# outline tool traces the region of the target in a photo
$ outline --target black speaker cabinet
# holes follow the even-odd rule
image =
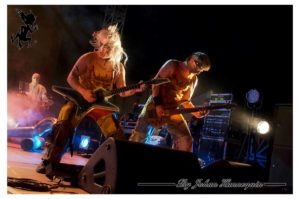
[[[214,183],[219,186],[214,188],[209,187],[205,189],[199,190],[203,193],[223,193],[221,194],[228,193],[235,193],[244,194],[249,193],[253,194],[262,193],[276,193],[276,190],[268,188],[264,185],[265,179],[265,174],[264,170],[257,166],[244,163],[223,160],[219,160],[203,168],[200,175],[203,182],[208,180],[210,183]]]
[[[230,179],[234,182],[255,182],[259,181],[261,182],[265,180],[264,174],[264,170],[256,166],[244,163],[230,161],[224,160],[219,160],[207,166],[202,169],[202,175],[201,173],[202,178],[208,178],[215,181],[220,183],[222,180],[226,179]]]
[[[186,179],[193,181],[197,178],[200,172],[200,168],[197,157],[191,153],[138,143],[126,141],[121,141],[109,138],[96,150],[79,175],[79,186],[88,192],[97,194],[100,193],[176,193],[180,192],[185,193],[187,192],[177,187],[178,181],[182,179]]]
[[[285,104],[285,105],[281,104],[275,106],[275,115],[274,134],[274,138],[273,149],[271,159],[270,170],[269,181],[273,183],[284,184],[286,185],[287,193],[292,193],[293,181],[293,122],[293,118],[292,105]]]

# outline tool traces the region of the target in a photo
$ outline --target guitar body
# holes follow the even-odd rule
[[[78,92],[71,88],[62,87],[58,86],[52,86],[52,90],[57,93],[63,96],[64,98],[73,102],[77,105],[76,118],[78,118],[78,120],[80,120],[86,116],[90,116],[92,118],[97,122],[98,118],[102,117],[113,112],[119,112],[119,108],[113,104],[109,102],[106,98],[102,98],[97,95],[97,101],[94,103],[88,103]]]
[[[119,108],[112,104],[108,102],[102,102],[104,103],[99,103],[93,104],[87,111],[80,113],[79,111],[80,118],[82,118],[86,116],[90,116],[92,118],[96,121],[100,118],[107,115],[112,113],[115,112],[119,112]]]
[[[146,109],[144,109],[142,113],[144,116],[145,120],[155,127],[163,125],[171,115],[174,115],[188,113],[196,112],[202,110],[206,110],[225,109],[230,109],[236,106],[235,104],[223,104],[211,106],[201,106],[190,108],[185,108],[181,109],[175,108],[166,107],[165,110],[165,115],[163,116],[159,119],[157,118],[156,109],[153,101],[146,105]]]
[[[107,98],[120,93],[137,88],[138,88],[143,84],[147,85],[147,86],[155,84],[156,85],[162,84],[171,82],[166,78],[158,78],[156,79],[152,79],[148,81],[141,83],[135,84],[130,86],[118,88],[110,91],[108,91],[100,87],[93,90],[93,92],[96,98],[96,102],[92,103],[87,102],[77,91],[71,88],[64,87],[58,86],[52,86],[52,90],[57,93],[61,95],[66,99],[75,103],[77,107],[76,114],[76,120],[79,121],[86,116],[90,116],[92,118],[96,121],[100,118],[113,112],[119,112],[119,108],[113,104],[109,102]]]
[[[154,128],[158,128],[166,123],[168,117],[163,116],[159,119],[157,118],[156,109],[154,103],[155,102],[151,102],[145,107],[147,108],[143,110],[142,114],[144,114],[144,117],[145,121],[152,125]]]

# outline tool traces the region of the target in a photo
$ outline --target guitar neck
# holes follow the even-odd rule
[[[128,86],[119,88],[111,90],[112,91],[106,91],[104,95],[104,97],[111,96],[124,92],[135,89],[140,87],[140,85],[144,84],[142,83],[137,83],[139,84],[135,84]]]
[[[200,106],[191,108],[177,109],[173,109],[167,110],[165,111],[167,115],[182,114],[186,113],[190,113],[199,111],[204,110],[210,110],[227,108],[231,108],[235,105],[229,104],[225,104],[227,105],[221,105],[205,106]]]
[[[128,86],[115,89],[114,89],[110,91],[106,91],[102,89],[95,89],[94,92],[97,93],[99,91],[101,91],[101,96],[104,97],[112,96],[120,93],[135,89],[139,88],[142,84],[144,84],[148,86],[151,85],[157,85],[167,83],[171,81],[167,78],[156,78],[158,79],[153,79],[143,82],[142,82]]]

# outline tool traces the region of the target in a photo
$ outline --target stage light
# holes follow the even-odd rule
[[[43,138],[42,138],[38,136],[34,136],[33,139],[34,142],[33,143],[34,146],[32,147],[35,149],[39,149],[43,144]]]
[[[155,135],[154,135],[152,136],[151,136],[150,140],[148,140],[146,144],[157,146],[161,146],[165,145],[165,139],[163,137]]]
[[[146,136],[145,143],[147,144],[151,144],[151,138],[154,133],[154,129],[155,130],[153,127],[149,126],[148,129]]]
[[[255,104],[259,102],[260,96],[260,94],[256,89],[253,89],[249,90],[246,94],[246,98],[248,103],[251,104]]]
[[[257,132],[261,134],[265,134],[269,132],[270,128],[270,126],[268,122],[266,121],[260,121],[257,125]]]
[[[82,135],[81,138],[80,145],[79,143],[79,148],[87,150],[85,149],[89,149],[88,148],[90,142],[90,138],[91,137]]]
[[[41,147],[44,143],[44,139],[38,136],[33,136],[33,138],[26,138],[22,140],[20,144],[22,149],[25,151],[30,151],[40,149]]]

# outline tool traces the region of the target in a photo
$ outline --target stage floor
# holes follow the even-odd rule
[[[35,170],[37,166],[41,160],[42,153],[36,152],[27,152],[21,149],[19,145],[15,144],[8,143],[7,152],[7,177],[20,178],[27,178],[31,179],[36,180],[42,183],[52,184],[56,184],[58,180],[52,181],[42,174],[37,173]],[[69,194],[89,194],[82,189],[70,187],[70,183],[66,182],[61,183],[63,186],[48,192],[38,192],[25,190],[8,186],[7,193],[10,194]],[[62,163],[78,165],[85,165],[88,159],[75,155],[74,154],[72,158],[69,153],[66,153],[62,159]]]

